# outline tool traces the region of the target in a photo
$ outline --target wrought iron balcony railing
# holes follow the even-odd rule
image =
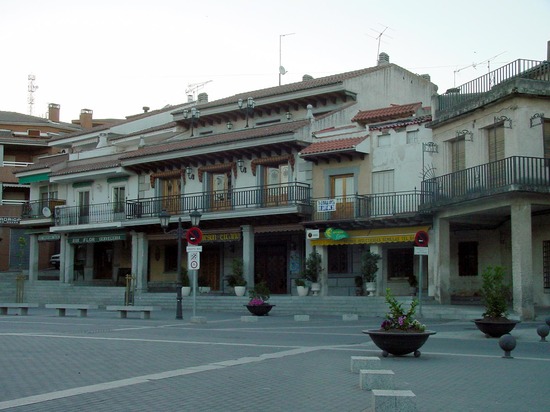
[[[45,199],[41,200],[25,202],[23,206],[22,213],[22,219],[36,219],[53,218],[54,211],[56,206],[65,205],[66,201],[61,199]]]
[[[361,219],[410,214],[418,213],[419,208],[422,198],[422,194],[419,190],[409,191],[362,195],[357,194],[349,196],[339,196],[332,198],[317,198],[312,200],[312,204],[313,212],[311,218],[312,221],[346,220]]]
[[[550,159],[514,156],[505,159],[473,167],[456,172],[426,180],[422,182],[422,190],[425,194],[420,208],[424,210],[474,199],[512,191],[523,191],[543,193],[550,193]]]
[[[202,213],[217,212],[222,213],[250,209],[276,208],[299,205],[310,206],[310,185],[296,182],[286,184],[233,189],[225,191],[202,192],[172,196],[145,198],[127,201],[120,203],[106,203],[83,206],[60,207],[56,208],[56,217],[55,221],[57,226],[116,222],[129,219],[156,218],[163,209],[172,214],[185,214],[196,209]]]
[[[438,96],[438,105],[436,115],[441,112],[454,109],[468,102],[481,99],[483,95],[489,92],[496,86],[503,84],[512,79],[517,78],[546,81],[550,82],[550,62],[546,61],[537,61],[531,60],[519,59],[490,72],[469,82],[448,90],[445,94]]]

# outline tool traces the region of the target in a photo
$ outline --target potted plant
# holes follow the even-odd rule
[[[410,288],[410,292],[411,296],[416,296],[417,291],[418,283],[416,276],[414,274],[410,274],[408,277],[408,281]]]
[[[503,267],[499,266],[489,266],[482,272],[482,286],[481,293],[485,307],[485,311],[482,318],[474,321],[479,330],[484,333],[488,337],[500,337],[512,331],[515,326],[519,321],[508,319],[506,316],[508,312],[508,299],[510,292],[510,287],[504,284],[505,271]]]
[[[250,300],[246,306],[250,313],[257,316],[263,316],[268,314],[274,305],[269,304],[268,301],[270,297],[270,291],[265,280],[256,284],[249,292],[249,296]]]
[[[209,293],[210,291],[209,281],[207,276],[205,274],[201,274],[198,278],[197,281],[198,285],[199,293]]]
[[[390,354],[398,356],[414,353],[414,357],[419,357],[420,353],[419,349],[435,331],[426,330],[426,326],[420,323],[414,316],[418,302],[416,299],[413,300],[408,311],[404,310],[402,304],[397,301],[392,295],[389,287],[386,291],[385,301],[388,305],[390,310],[379,329],[369,329],[362,332],[368,334],[377,347],[382,348],[382,354],[385,358]]]
[[[356,296],[363,296],[364,294],[363,285],[364,287],[363,277],[358,275],[359,276],[355,276],[354,280],[356,288]]]
[[[295,284],[297,288],[298,297],[299,296],[306,296],[309,292],[309,288],[306,284],[306,279],[304,278],[296,278],[295,280]]]
[[[304,277],[311,282],[311,289],[314,296],[317,296],[320,290],[320,284],[318,281],[320,273],[322,269],[321,265],[322,261],[322,258],[320,254],[314,251],[312,251],[308,256],[305,263]]]
[[[233,287],[236,295],[239,296],[244,296],[246,289],[247,282],[244,278],[243,273],[243,260],[239,258],[232,259],[232,275],[229,276],[228,281],[229,286]]]
[[[182,267],[182,296],[189,296],[191,291],[190,280],[188,274],[187,268]]]
[[[366,250],[361,256],[361,273],[363,277],[363,281],[365,282],[365,288],[369,296],[374,296],[376,289],[376,273],[378,270],[378,262],[381,258],[381,256]]]

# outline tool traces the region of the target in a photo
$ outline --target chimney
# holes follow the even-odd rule
[[[203,92],[204,93],[199,93],[197,97],[197,104],[201,104],[208,103],[208,94]]]
[[[550,61],[550,41],[548,41],[547,44],[547,59],[545,60]]]
[[[385,65],[390,63],[388,54],[384,52],[383,52],[379,54],[378,65],[379,66]]]
[[[151,107],[145,106],[142,107],[144,113],[145,113],[149,112],[150,108]]]
[[[302,78],[302,81],[306,81],[315,79],[310,75],[308,74],[304,74]]]
[[[81,127],[85,129],[89,129],[93,127],[93,120],[92,122],[93,116],[93,111],[89,109],[82,109],[80,115],[80,123]]]
[[[419,76],[429,81],[431,81],[431,76],[428,74],[422,74]]]
[[[48,119],[53,122],[57,122],[57,124],[60,120],[60,104],[50,103],[48,106]]]

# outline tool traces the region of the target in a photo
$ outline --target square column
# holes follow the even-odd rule
[[[254,230],[253,226],[249,225],[242,225],[243,247],[243,266],[244,276],[250,289],[254,287],[254,269],[255,265],[254,256]]]
[[[38,280],[38,264],[39,254],[38,235],[32,233],[29,237],[29,270],[28,274],[29,278],[29,282],[32,283]]]
[[[147,290],[147,272],[149,252],[148,251],[148,240],[143,232],[131,232],[132,240],[132,253],[131,274],[137,278],[135,279],[136,285],[136,290],[143,291]]]
[[[445,219],[437,218],[434,221],[433,234],[435,239],[430,244],[439,246],[434,250],[434,296],[437,301],[442,304],[450,304],[451,300],[450,287],[451,289],[450,274],[450,269],[449,265],[450,259],[450,238],[449,221]]]
[[[511,231],[512,265],[513,305],[514,311],[518,314],[522,320],[534,320],[534,302],[532,252],[532,234],[531,211],[531,205],[526,203],[516,203],[511,205]]]

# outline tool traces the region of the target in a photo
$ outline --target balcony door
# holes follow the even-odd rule
[[[112,188],[112,204],[114,213],[116,218],[121,218],[125,211],[125,193],[126,189],[125,186],[117,186]]]
[[[90,191],[87,190],[83,191],[78,191],[78,206],[79,220],[79,224],[89,224],[90,202]]]
[[[179,175],[175,177],[169,177],[161,179],[162,187],[161,185],[162,195],[162,208],[171,214],[178,214],[180,210],[181,179]]]
[[[487,130],[488,153],[489,167],[488,171],[490,187],[499,187],[506,184],[506,166],[504,163],[499,161],[505,158],[505,143],[504,128],[503,124],[493,126]]]
[[[336,211],[332,213],[332,219],[342,219],[353,218],[354,214],[355,194],[354,178],[353,174],[347,174],[343,175],[339,175],[331,176],[331,198],[336,200]]]
[[[214,210],[226,210],[231,208],[231,190],[232,184],[231,177],[231,173],[212,173],[211,176],[210,185],[212,189],[211,204],[211,208]]]
[[[264,180],[265,194],[264,198],[266,203],[269,205],[279,205],[281,204],[286,205],[288,201],[288,190],[289,168],[289,164],[281,164],[277,166],[266,166],[265,169]]]

